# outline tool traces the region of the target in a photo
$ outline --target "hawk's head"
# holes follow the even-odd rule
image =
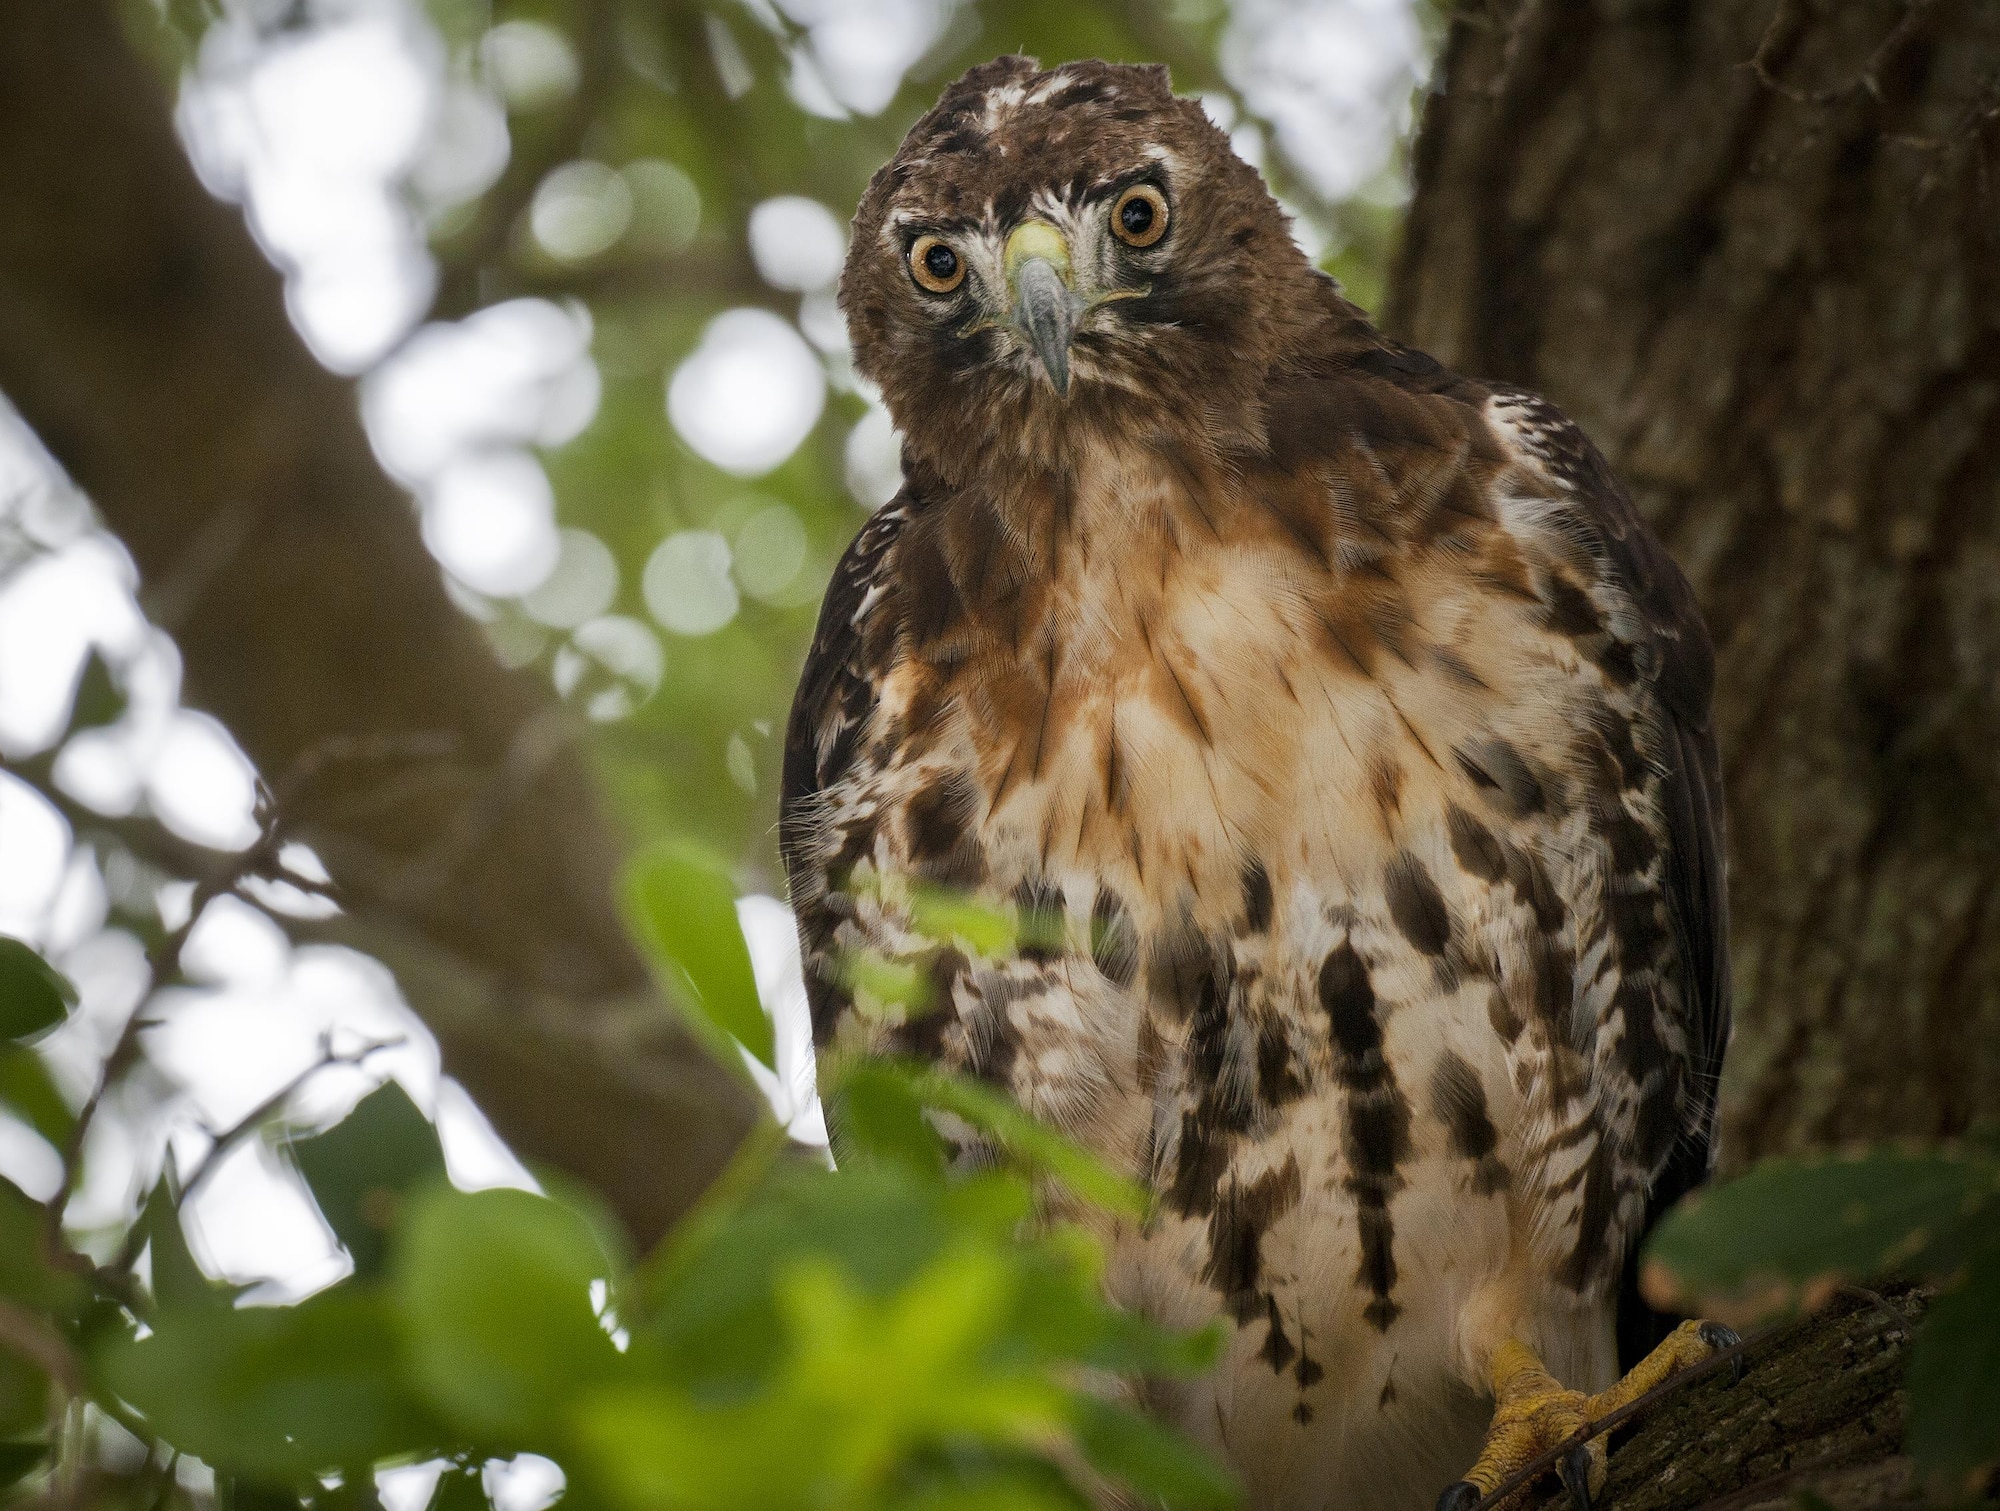
[[[973,69],[949,88],[873,180],[859,208],[840,290],[859,371],[879,385],[911,459],[952,478],[999,448],[1031,463],[1061,456],[1083,426],[1173,423],[1228,431],[1256,427],[1262,377],[1316,306],[1315,275],[1263,181],[1194,102],[1173,96],[1165,68],[1078,63],[1043,72],[1031,58],[1006,57]]]

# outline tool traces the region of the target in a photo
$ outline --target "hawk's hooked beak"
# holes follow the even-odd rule
[[[1071,287],[1069,247],[1062,233],[1049,223],[1033,219],[1018,226],[1008,237],[1003,250],[1003,269],[1012,297],[1012,321],[1036,352],[1058,394],[1066,395],[1069,382],[1069,346],[1078,321],[1087,305]]]

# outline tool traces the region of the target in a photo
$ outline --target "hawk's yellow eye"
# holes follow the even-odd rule
[[[918,238],[911,247],[908,257],[911,272],[918,285],[928,291],[940,294],[948,293],[958,288],[963,281],[965,269],[962,260],[952,247],[938,237],[927,235]]]
[[[1164,194],[1152,184],[1138,184],[1127,189],[1119,197],[1112,211],[1112,228],[1119,239],[1136,248],[1149,247],[1159,242],[1167,230],[1169,211]]]

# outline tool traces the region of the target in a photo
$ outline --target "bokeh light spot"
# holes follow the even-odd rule
[[[616,597],[620,577],[614,556],[598,537],[580,529],[566,528],[559,532],[559,552],[555,567],[545,581],[522,598],[522,609],[541,623],[559,628],[573,628],[606,612]]]
[[[650,613],[665,627],[684,636],[702,636],[720,629],[734,618],[741,603],[736,586],[731,578],[732,550],[724,536],[710,530],[687,530],[670,535],[655,549],[643,570],[642,593]]]
[[[794,510],[781,503],[768,504],[750,515],[737,531],[733,553],[735,577],[745,591],[760,600],[781,596],[797,579],[805,563],[809,543],[803,524]]]
[[[637,619],[609,614],[579,626],[568,643],[557,652],[552,677],[561,696],[582,702],[587,716],[599,723],[627,717],[655,693],[664,674],[665,653],[654,633]]]
[[[632,236],[662,250],[677,251],[691,243],[700,227],[702,205],[700,193],[692,178],[675,164],[659,159],[640,159],[627,164],[621,171],[632,196],[633,212]]]
[[[169,830],[192,842],[221,850],[241,850],[257,839],[255,777],[252,765],[223,726],[207,715],[182,710],[175,714],[148,772],[147,793],[155,813]]]
[[[68,826],[44,796],[8,773],[0,772],[0,932],[20,936],[37,937],[42,915],[53,902],[62,878],[69,845]]]
[[[538,461],[522,452],[501,452],[469,458],[444,469],[425,500],[422,535],[436,558],[456,577],[478,592],[496,597],[522,594],[540,585],[555,567],[559,551],[552,490]]]
[[[745,308],[727,311],[711,322],[694,352],[677,368],[668,386],[667,411],[676,429],[693,450],[718,467],[741,476],[758,476],[770,471],[792,454],[816,424],[825,402],[825,378],[817,357],[792,325],[769,311]]]
[[[511,20],[491,28],[481,41],[480,54],[487,80],[514,110],[529,111],[555,104],[573,93],[580,79],[576,56],[566,37],[554,28],[536,21]]]
[[[845,469],[847,485],[856,500],[872,510],[888,502],[902,486],[900,444],[888,413],[882,408],[871,408],[850,432],[845,449]]]
[[[845,254],[845,235],[831,211],[818,201],[804,196],[788,195],[766,200],[755,207],[749,216],[748,231],[752,255],[760,275],[772,287],[803,292],[827,286],[838,276]]]
[[[607,250],[621,238],[633,219],[633,194],[624,176],[600,162],[582,160],[560,166],[548,174],[538,187],[530,209],[530,224],[537,241],[550,255],[564,261],[583,262]]]

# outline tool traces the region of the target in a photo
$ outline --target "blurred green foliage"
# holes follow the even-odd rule
[[[837,1174],[767,1131],[661,1249],[635,1265],[588,1195],[452,1188],[435,1131],[394,1082],[378,1088],[332,1129],[265,1128],[355,1262],[351,1277],[292,1306],[244,1305],[238,1289],[206,1277],[187,1245],[180,1203],[201,1172],[180,1181],[171,1162],[114,1259],[94,1259],[67,1242],[50,1209],[0,1181],[0,1469],[33,1489],[76,1476],[79,1419],[137,1438],[145,1467],[95,1498],[151,1506],[191,1501],[181,1455],[215,1472],[219,1501],[272,1508],[373,1503],[378,1468],[441,1461],[436,1511],[483,1507],[480,1466],[532,1452],[561,1466],[566,1506],[634,1511],[664,1508],[1086,1507],[1092,1486],[1122,1483],[1155,1505],[1232,1505],[1235,1487],[1205,1458],[1120,1402],[1112,1380],[1193,1373],[1210,1361],[1215,1338],[1172,1335],[1104,1301],[1097,1241],[1046,1206],[1034,1172],[1135,1218],[1140,1196],[993,1094],[919,1067],[875,1063],[836,1077],[846,1166]],[[954,1172],[924,1113],[946,1110],[986,1137],[1001,1158],[984,1170]],[[256,1125],[225,1133],[212,1158]]]
[[[1882,1279],[1917,1281],[1940,1288],[1913,1345],[1908,1380],[1909,1448],[1921,1464],[1948,1485],[1976,1491],[2000,1461],[2000,1135],[1990,1131],[1958,1143],[1929,1147],[1884,1146],[1844,1154],[1766,1161],[1725,1186],[1690,1197],[1660,1224],[1648,1246],[1645,1285],[1652,1299],[1744,1322],[1820,1304],[1843,1286]]]

